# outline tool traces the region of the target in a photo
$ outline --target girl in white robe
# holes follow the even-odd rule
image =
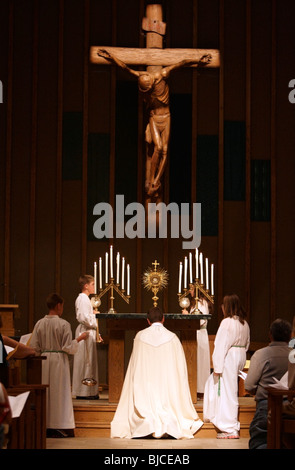
[[[245,313],[240,303],[240,299],[234,294],[224,297],[222,307],[224,318],[221,323],[217,332],[214,344],[214,350],[212,358],[214,371],[207,380],[205,387],[203,409],[203,420],[212,422],[220,431],[217,435],[217,438],[239,438],[240,424],[238,420],[238,372],[243,369],[246,361],[246,352],[248,349],[250,341],[250,331],[248,323],[245,320]]]
[[[46,428],[51,431],[50,437],[66,437],[74,434],[61,431],[62,430],[73,430],[75,425],[71,392],[71,385],[70,368],[68,354],[75,354],[81,341],[88,338],[88,333],[84,333],[74,340],[72,338],[72,331],[69,322],[61,318],[63,311],[63,299],[57,294],[51,294],[47,300],[47,305],[49,309],[49,314],[37,322],[34,328],[30,341],[30,347],[35,348],[36,352],[48,358],[42,362],[42,383],[50,385],[47,389],[46,412]]]

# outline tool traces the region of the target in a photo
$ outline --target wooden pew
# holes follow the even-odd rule
[[[267,439],[267,449],[278,449],[282,448],[282,440],[284,433],[295,434],[295,419],[285,418],[282,414],[282,403],[284,397],[288,397],[290,402],[294,396],[295,398],[295,389],[279,389],[272,387],[267,387],[268,395],[268,409],[269,413],[268,416]]]
[[[42,384],[42,361],[47,358],[39,356],[24,359],[10,360],[7,368],[6,380],[0,379],[5,386],[9,396],[17,396],[28,391],[30,392],[23,410],[19,418],[13,418],[9,428],[7,449],[46,449],[46,393],[47,385]]]
[[[13,418],[10,426],[7,449],[46,449],[46,390],[47,386],[39,384],[24,384],[7,389],[7,391],[9,396],[15,396],[28,391],[30,392],[23,410],[20,416],[21,417]]]

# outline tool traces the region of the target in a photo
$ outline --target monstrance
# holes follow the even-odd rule
[[[157,302],[159,298],[157,295],[160,290],[168,286],[168,275],[167,271],[162,268],[158,270],[157,266],[161,265],[155,260],[152,264],[155,269],[149,268],[144,272],[143,277],[143,284],[146,289],[152,291],[154,295],[152,296],[154,306],[157,307]]]

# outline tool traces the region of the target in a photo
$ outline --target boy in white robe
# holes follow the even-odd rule
[[[95,292],[94,278],[90,275],[84,275],[79,278],[79,283],[81,291],[75,302],[76,318],[79,323],[74,336],[78,337],[82,332],[88,332],[89,336],[88,341],[80,344],[77,352],[74,357],[73,366],[72,395],[78,399],[99,399],[98,390],[99,382],[96,339],[97,331],[97,322],[89,296]],[[91,379],[92,386],[83,384],[84,379]]]
[[[168,435],[178,439],[184,438],[191,439],[203,423],[200,419],[192,403],[189,387],[186,362],[182,346],[177,336],[163,326],[164,318],[160,309],[155,307],[149,310],[147,319],[150,326],[137,333],[125,378],[118,406],[113,420],[111,424],[111,438],[137,438],[151,435],[156,438]]]
[[[222,307],[224,318],[220,325],[215,338],[214,347],[214,351],[212,357],[214,371],[207,380],[205,387],[203,407],[203,417],[204,421],[211,421],[218,429],[217,438],[222,439],[239,438],[240,423],[238,420],[238,376],[239,370],[243,370],[246,360],[246,355],[250,342],[250,331],[249,326],[245,319],[245,313],[240,303],[240,298],[234,294],[224,297]]]
[[[73,437],[75,425],[71,392],[71,385],[70,368],[68,354],[75,354],[78,348],[78,344],[82,341],[88,338],[88,333],[84,332],[74,340],[72,338],[72,332],[70,323],[61,318],[63,311],[63,299],[57,294],[53,293],[47,299],[47,304],[49,311],[47,315],[36,323],[30,341],[30,347],[35,349],[37,353],[47,357],[42,363],[42,384],[48,384],[46,406],[46,424],[48,437]]]

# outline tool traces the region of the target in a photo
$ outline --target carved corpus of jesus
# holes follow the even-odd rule
[[[205,66],[210,63],[212,57],[209,53],[204,55],[198,60],[183,60],[173,65],[164,67],[157,71],[139,71],[132,69],[106,49],[98,49],[97,54],[138,78],[138,88],[144,97],[149,115],[149,121],[146,128],[145,135],[145,140],[147,144],[146,165],[145,190],[149,199],[156,200],[158,197],[158,193],[161,186],[161,179],[166,165],[167,159],[168,146],[170,135],[170,115],[168,78],[171,71],[182,67],[194,65],[197,66]]]
[[[163,39],[165,35],[166,25],[162,20],[163,14],[161,4],[147,4],[146,9],[146,16],[142,21],[142,29],[146,37],[146,48],[132,48],[101,46],[91,46],[90,51],[90,61],[94,64],[115,64],[138,78],[139,89],[145,100],[149,118],[145,133],[146,149],[146,163],[145,176],[146,206],[151,202],[159,203],[162,199],[161,181],[167,161],[168,146],[170,134],[170,118],[168,78],[171,71],[186,66],[197,67],[201,66],[214,67],[220,67],[220,52],[216,49],[163,49]],[[137,71],[128,66],[146,66],[146,71]]]

